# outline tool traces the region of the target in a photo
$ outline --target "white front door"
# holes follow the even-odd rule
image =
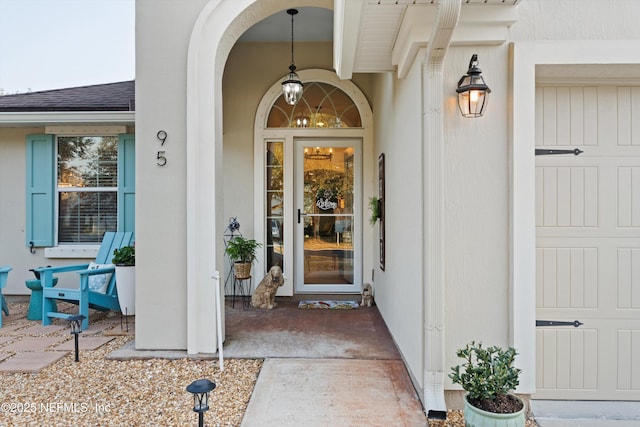
[[[295,205],[294,209],[295,245],[295,291],[299,293],[359,293],[361,289],[362,275],[361,220],[362,216],[361,187],[361,139],[319,140],[306,140],[295,141]]]
[[[537,87],[536,149],[581,149],[583,154],[536,155],[536,260],[537,372],[535,399],[640,400],[640,125],[640,87]],[[545,323],[540,321],[565,322],[569,324]],[[576,320],[582,324],[571,325]]]

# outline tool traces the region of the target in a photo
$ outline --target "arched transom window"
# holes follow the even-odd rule
[[[361,118],[358,110],[352,99],[340,89],[330,84],[319,82],[305,82],[303,95],[301,99],[296,105],[292,106],[286,103],[282,95],[274,103],[269,113],[267,121],[267,128],[287,128],[292,127],[315,128],[362,128]]]

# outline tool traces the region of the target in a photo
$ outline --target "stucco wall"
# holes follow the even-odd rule
[[[506,46],[476,48],[451,48],[445,62],[445,140],[444,153],[445,175],[444,179],[445,209],[445,367],[457,365],[456,350],[472,340],[480,340],[489,345],[509,346],[509,181],[508,104],[508,59]],[[477,53],[484,78],[492,90],[486,114],[480,119],[463,118],[459,112],[455,90],[459,77],[466,73],[472,53]]]
[[[445,91],[444,210],[446,367],[456,364],[455,349],[478,337],[496,345],[508,345],[508,166],[506,73],[507,69],[505,48],[495,48],[491,51],[463,49],[451,49],[445,63]],[[422,98],[421,67],[422,57],[418,57],[406,78],[400,81],[392,74],[376,75],[374,114],[377,153],[384,152],[386,164],[386,240],[387,258],[385,271],[376,271],[376,292],[378,305],[416,382],[422,387],[423,319],[423,293],[422,264],[425,258],[422,247],[423,239],[427,239],[422,230],[423,187],[422,164]],[[459,77],[465,73],[470,56],[475,52],[479,53],[482,67],[493,90],[488,114],[482,120],[462,119],[457,109],[455,89]]]
[[[136,4],[136,241],[137,254],[136,281],[138,300],[144,299],[144,304],[137,304],[136,321],[136,347],[142,349],[186,349],[187,324],[186,289],[186,164],[186,99],[187,49],[195,21],[206,0],[196,0],[187,2],[138,0]],[[164,150],[168,165],[163,167],[157,166],[157,150]],[[160,129],[168,133],[165,145],[161,147],[156,135]]]
[[[405,79],[399,81],[392,72],[375,76],[374,117],[375,139],[375,156],[385,153],[385,243],[386,247],[385,270],[380,270],[377,262],[374,282],[376,303],[402,354],[415,381],[422,387],[422,375],[423,323],[422,319],[423,285],[421,278],[423,257],[422,244],[422,181],[421,162],[422,156],[421,137],[421,92],[415,89],[420,85],[420,65],[413,67]],[[378,248],[376,244],[367,255],[378,259]],[[376,234],[380,228],[375,225]]]
[[[637,23],[640,12],[640,2],[633,0],[572,0],[552,1],[540,0],[536,1],[524,0],[518,6],[518,22],[512,26],[510,33],[513,41],[518,40],[630,40],[640,39],[640,29]]]

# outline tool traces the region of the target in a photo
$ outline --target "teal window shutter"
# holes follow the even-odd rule
[[[55,147],[53,135],[27,135],[26,142],[27,175],[26,182],[26,246],[47,247],[54,245],[54,206],[55,184]]]
[[[135,232],[135,135],[131,134],[120,134],[118,140],[118,231],[131,232]]]

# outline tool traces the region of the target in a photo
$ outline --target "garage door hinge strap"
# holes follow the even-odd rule
[[[583,323],[577,320],[573,321],[563,321],[541,320],[536,320],[536,326],[539,327],[563,326],[573,326],[577,328],[578,327],[582,325],[583,325]]]
[[[560,150],[556,149],[535,149],[535,155],[547,155],[568,154],[573,154],[577,156],[578,155],[582,153],[583,153],[583,151],[577,148],[573,149]]]

